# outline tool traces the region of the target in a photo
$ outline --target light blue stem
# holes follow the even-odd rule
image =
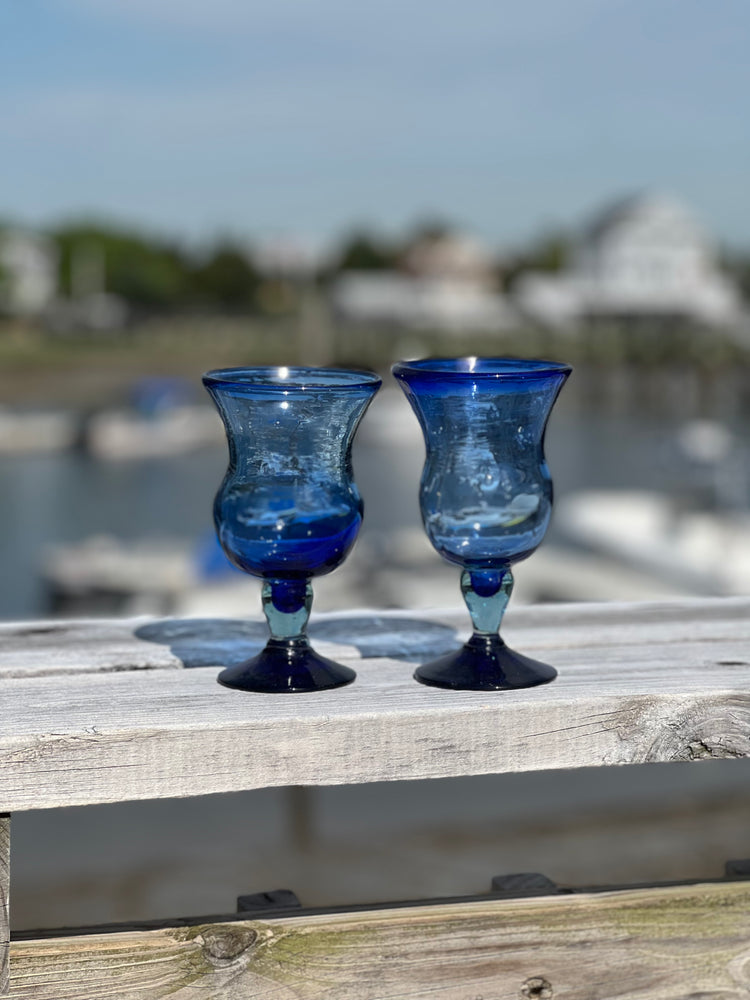
[[[311,583],[307,581],[293,581],[265,580],[262,587],[262,602],[263,610],[269,626],[272,640],[286,640],[303,638],[311,610],[313,594]]]
[[[513,588],[513,576],[510,568],[495,572],[472,572],[464,570],[461,577],[461,589],[463,597],[470,614],[475,633],[482,635],[497,635]]]

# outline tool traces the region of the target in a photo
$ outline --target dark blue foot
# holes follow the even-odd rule
[[[474,636],[457,652],[445,655],[418,668],[414,675],[417,680],[427,685],[458,690],[477,690],[481,691],[519,689],[547,683],[557,677],[557,672],[553,667],[520,654],[508,648],[499,636]]]
[[[324,690],[348,684],[356,678],[355,671],[315,653],[305,640],[271,640],[259,654],[242,664],[223,670],[218,677],[219,682],[225,686],[241,690],[266,693],[311,692]]]

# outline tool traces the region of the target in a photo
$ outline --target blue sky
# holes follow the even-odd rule
[[[750,2],[737,0],[380,0],[375,4],[330,0],[0,0],[0,215],[39,225],[82,214],[114,217],[169,234],[201,239],[224,233],[251,237],[293,231],[324,241],[361,223],[397,233],[419,218],[439,216],[463,224],[499,246],[520,242],[551,225],[575,225],[609,198],[644,188],[664,190],[684,200],[723,242],[750,247]]]

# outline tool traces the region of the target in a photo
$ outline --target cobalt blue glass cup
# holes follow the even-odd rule
[[[550,411],[571,370],[567,365],[542,361],[499,358],[424,359],[396,364],[392,371],[405,393],[421,425],[426,445],[426,459],[421,479],[420,504],[423,522],[431,543],[444,558],[462,567],[461,589],[474,626],[473,635],[461,649],[420,667],[414,676],[421,682],[439,687],[469,690],[498,690],[527,687],[547,682],[557,676],[554,668],[508,649],[498,632],[513,587],[511,565],[529,556],[539,545],[549,524],[552,502],[552,482],[544,455],[544,434]]]
[[[210,371],[202,379],[224,422],[229,446],[229,466],[214,503],[214,519],[219,540],[231,561],[242,570],[262,579],[262,604],[271,634],[266,646],[257,656],[221,672],[218,681],[229,687],[262,692],[310,692],[339,686],[353,681],[355,672],[314,652],[305,634],[312,601],[311,578],[331,572],[344,560],[359,533],[363,512],[362,501],[353,479],[351,448],[356,428],[382,381],[368,372],[302,367],[247,367]]]

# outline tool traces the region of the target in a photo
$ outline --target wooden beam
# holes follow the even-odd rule
[[[355,683],[342,689],[308,695],[254,695],[222,688],[215,679],[221,663],[236,662],[252,648],[251,623],[184,621],[111,623],[104,627],[96,623],[68,623],[68,640],[42,632],[27,649],[29,624],[6,630],[3,674],[0,678],[4,722],[0,736],[0,800],[8,811],[235,791],[268,786],[338,784],[663,761],[750,757],[750,600],[736,599],[650,605],[541,607],[518,610],[506,638],[524,652],[555,664],[560,675],[552,684],[515,692],[453,692],[417,685],[412,676],[415,663],[457,644],[466,613],[399,614],[363,613],[319,620],[313,632],[317,644],[330,643],[359,673]]]
[[[10,816],[6,814],[0,814],[0,996],[5,996],[8,990],[9,978],[9,942],[10,938],[9,919],[10,860]]]
[[[96,1000],[117,996],[119,1000],[327,1000],[381,1000],[385,997],[451,1000],[574,997],[578,1000],[671,1000],[686,997],[740,998],[750,989],[750,886],[746,883],[709,884],[515,900],[478,902],[232,922],[13,942],[10,998],[42,1000]]]
[[[161,671],[200,667],[219,667],[240,661],[262,645],[268,629],[261,619],[98,619],[91,620],[0,622],[0,678],[48,677],[57,675]],[[568,648],[601,648],[648,644],[661,645],[674,641],[700,643],[717,639],[748,638],[749,598],[698,599],[628,604],[613,602],[518,606],[511,603],[502,631],[509,643],[536,655]],[[415,661],[451,648],[469,629],[468,613],[461,606],[450,610],[409,612],[367,610],[314,616],[310,631],[317,648],[329,649],[351,660],[403,656]]]

